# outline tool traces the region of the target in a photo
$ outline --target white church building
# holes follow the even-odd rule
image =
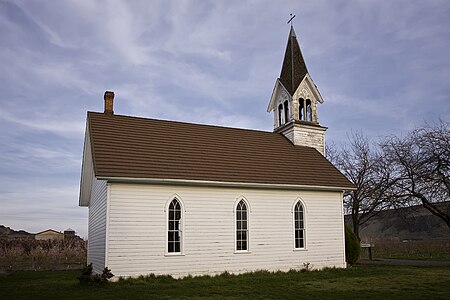
[[[117,276],[134,276],[150,274],[167,274],[175,276],[247,272],[256,270],[285,271],[292,269],[334,267],[345,267],[343,191],[354,187],[325,157],[324,135],[326,128],[318,124],[318,104],[324,102],[307,69],[293,28],[291,27],[280,77],[276,81],[267,111],[274,113],[274,131],[270,132],[133,117],[115,114],[113,110],[114,93],[106,91],[104,112],[88,112],[87,119],[80,189],[79,205],[89,209],[88,234],[88,263],[93,263],[94,271],[101,272],[106,266]]]

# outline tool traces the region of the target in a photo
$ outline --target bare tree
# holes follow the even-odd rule
[[[368,138],[361,133],[354,133],[349,138],[349,146],[343,147],[339,152],[334,145],[327,150],[328,159],[355,185],[356,189],[344,193],[344,208],[346,212],[351,215],[353,228],[355,234],[360,240],[360,226],[364,224],[390,204],[385,201],[385,192],[389,185],[390,179],[390,175],[380,152],[376,146],[371,144]]]
[[[393,181],[391,186],[386,190],[386,194],[396,206],[407,206],[420,204],[429,211],[443,220],[450,229],[450,183],[449,179],[450,169],[450,138],[449,123],[440,120],[437,124],[425,126],[414,130],[404,138],[394,137],[387,138],[381,145],[383,151],[385,163],[389,168]]]

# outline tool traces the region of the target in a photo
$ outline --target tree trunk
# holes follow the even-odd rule
[[[361,240],[359,234],[359,221],[358,214],[352,213],[352,217],[353,231],[356,236],[358,239],[359,242]]]

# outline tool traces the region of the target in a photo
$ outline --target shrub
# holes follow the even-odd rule
[[[80,284],[85,284],[90,283],[93,270],[92,263],[91,263],[85,267],[81,270],[81,275],[76,278],[79,280]]]
[[[345,225],[345,243],[346,261],[350,266],[354,264],[358,259],[360,255],[360,245],[358,239],[348,225]]]
[[[91,263],[81,270],[81,275],[76,278],[78,279],[80,284],[87,285],[94,284],[107,283],[109,278],[110,279],[114,276],[109,268],[105,267],[103,270],[102,274],[93,274],[93,270],[92,263]]]
[[[103,270],[102,274],[100,276],[102,282],[107,282],[108,280],[114,276],[109,268],[105,267]]]

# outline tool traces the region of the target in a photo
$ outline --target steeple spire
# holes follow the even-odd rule
[[[316,86],[312,80],[309,74],[303,57],[300,48],[292,22],[294,17],[291,13],[291,19],[287,22],[291,24],[286,48],[280,76],[276,81],[269,103],[267,111],[274,113],[274,131],[282,134],[287,138],[295,145],[301,145],[316,148],[320,153],[325,154],[325,147],[324,134],[327,128],[320,125],[318,119],[318,104],[323,103],[323,100]]]
[[[290,94],[292,96],[303,79],[308,72],[300,48],[296,35],[294,28],[291,23],[291,27],[289,35],[284,58],[281,71],[280,77],[280,81]]]

